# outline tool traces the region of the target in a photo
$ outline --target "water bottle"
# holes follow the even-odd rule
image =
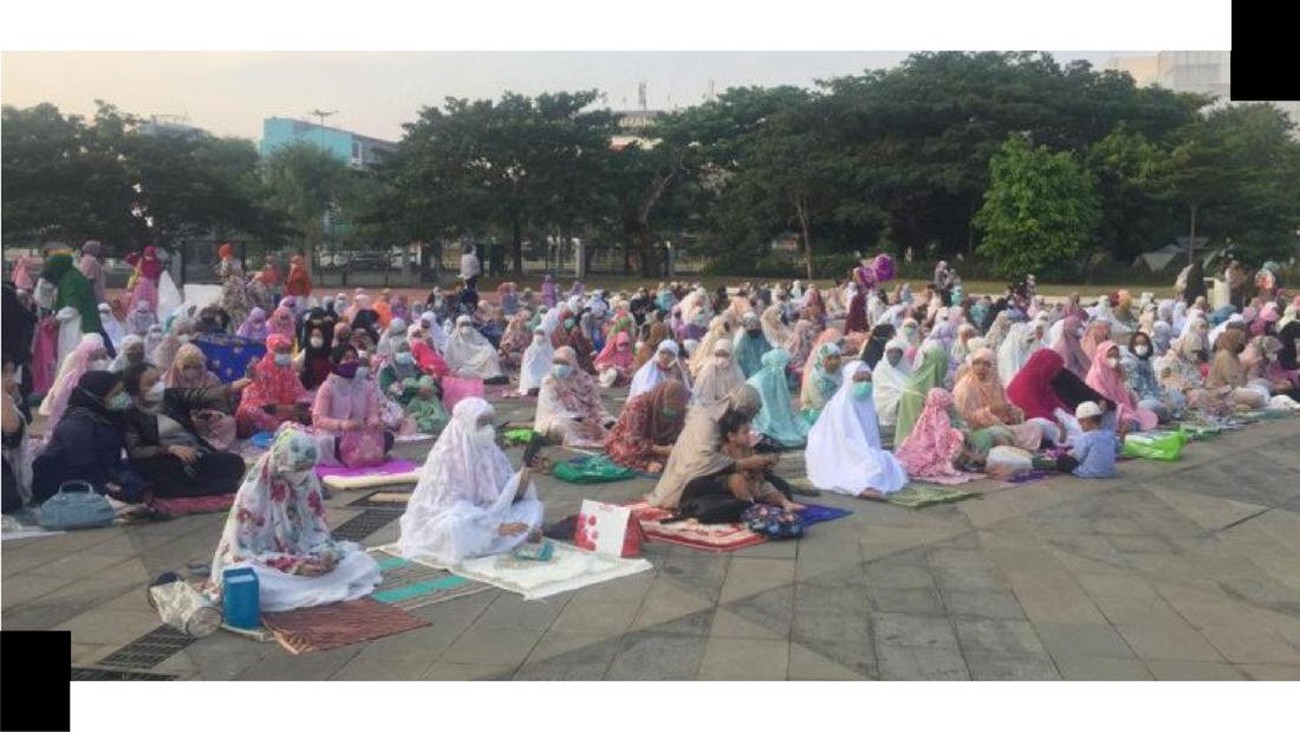
[[[236,628],[251,630],[257,629],[260,625],[260,604],[258,579],[253,569],[247,566],[226,568],[223,572],[223,606],[225,623]]]

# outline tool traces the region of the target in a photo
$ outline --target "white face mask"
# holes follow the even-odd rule
[[[97,359],[91,365],[93,370],[108,370],[110,367],[112,362],[107,359]]]
[[[324,344],[323,338],[311,338],[310,343],[313,348],[322,348]]]
[[[191,340],[191,336],[188,334],[178,334],[177,337],[178,342],[182,344],[188,344]]]
[[[1120,364],[1120,358],[1111,356],[1107,358],[1106,363],[1112,368],[1118,368]]]
[[[481,448],[495,447],[496,434],[495,429],[491,424],[479,426],[472,434],[471,439],[474,445]]]
[[[1144,357],[1148,355],[1150,351],[1150,347],[1143,345],[1139,345],[1134,348],[1134,352],[1139,356]]]

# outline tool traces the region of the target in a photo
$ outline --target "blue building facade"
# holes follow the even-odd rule
[[[386,153],[396,148],[395,143],[364,136],[345,130],[287,118],[271,117],[263,120],[263,134],[259,147],[260,155],[267,157],[283,146],[301,142],[312,143],[322,148],[340,160],[353,166],[363,168],[373,166]]]

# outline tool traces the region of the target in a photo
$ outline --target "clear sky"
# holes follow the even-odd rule
[[[1096,0],[1070,5],[1033,0],[910,0],[900,3],[829,0],[659,0],[638,4],[591,0],[495,0],[473,3],[414,3],[409,0],[224,0],[221,4],[136,0],[126,5],[92,0],[61,0],[57,3],[9,2],[0,29],[0,101],[21,107],[49,101],[65,112],[89,114],[99,98],[137,115],[178,115],[218,134],[260,138],[262,118],[274,116],[308,119],[313,108],[337,112],[327,123],[380,138],[397,139],[422,106],[440,105],[445,97],[494,98],[508,90],[526,94],[598,88],[611,108],[636,108],[638,82],[645,81],[649,108],[687,106],[703,100],[711,79],[718,91],[737,85],[811,84],[816,79],[894,66],[909,52],[872,49],[1048,50],[1061,61],[1083,57],[1099,67],[1113,54],[1136,55],[1155,51],[1113,51],[1109,49],[1224,50],[1230,43],[1230,0]]]
[[[507,90],[531,95],[548,91],[600,90],[611,109],[637,108],[638,82],[646,82],[648,107],[658,109],[699,104],[712,81],[719,92],[731,86],[792,84],[811,85],[815,79],[858,73],[868,68],[888,68],[905,58],[907,52],[695,52],[125,52],[7,52],[0,59],[0,100],[21,107],[49,101],[65,112],[92,113],[97,98],[137,114],[185,115],[191,123],[219,134],[260,138],[262,117],[274,116],[308,119],[311,110],[337,111],[326,123],[385,139],[399,139],[402,123],[413,120],[421,106],[440,105],[445,97],[495,98]],[[1059,61],[1083,57],[1100,67],[1112,52],[1054,52]]]

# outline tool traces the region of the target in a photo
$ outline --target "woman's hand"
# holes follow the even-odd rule
[[[195,448],[178,445],[174,445],[167,448],[168,453],[177,458],[187,465],[195,463],[200,458],[200,454]]]
[[[526,532],[530,529],[527,524],[519,522],[503,523],[498,527],[498,534],[501,536],[516,536]]]
[[[240,392],[252,383],[252,379],[245,377],[232,382],[229,386],[230,391],[235,392]]]

